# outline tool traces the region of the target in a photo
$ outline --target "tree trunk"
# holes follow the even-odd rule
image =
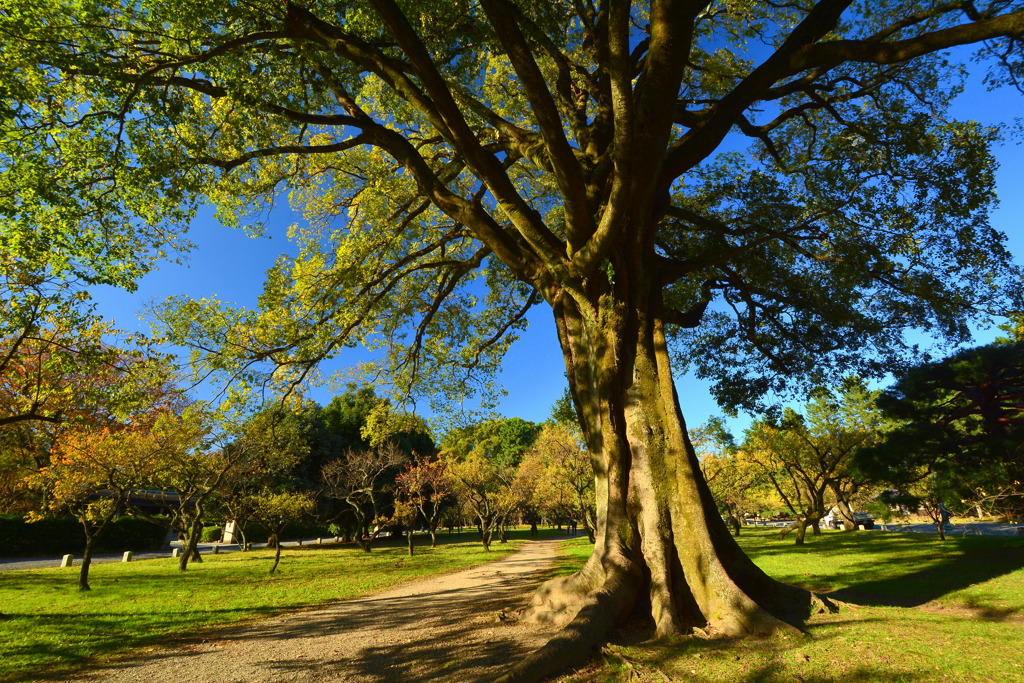
[[[127,489],[124,493],[119,493],[112,508],[105,513],[98,526],[92,527],[84,516],[79,517],[86,539],[83,555],[83,559],[79,574],[79,591],[86,591],[91,590],[88,580],[92,557],[98,541],[113,520],[123,508],[127,495]]]
[[[805,544],[805,538],[806,534],[807,522],[805,518],[801,516],[798,516],[797,520],[790,525],[782,529],[779,533],[779,540],[783,540],[791,532],[795,532],[794,536],[796,545],[800,546]]]
[[[437,544],[437,531],[439,523],[439,519],[428,518],[428,530],[431,541],[431,548],[436,548]]]
[[[277,567],[278,567],[281,555],[281,548],[280,535],[276,530],[268,540],[268,546],[272,541],[276,550],[274,560],[269,572],[271,574],[275,573]]]
[[[86,541],[83,553],[83,558],[79,574],[79,591],[90,591],[91,589],[88,580],[91,561],[98,535],[94,534],[89,534],[87,531]]]
[[[671,636],[699,628],[726,636],[792,631],[818,604],[809,592],[776,582],[763,573],[739,548],[719,514],[686,431],[674,388],[663,325],[656,315],[660,308],[660,286],[630,280],[656,271],[656,263],[613,263],[608,269],[616,297],[606,291],[588,309],[560,288],[547,293],[554,310],[571,389],[596,474],[597,530],[593,554],[578,573],[549,581],[539,589],[524,619],[566,624],[560,634],[539,651],[515,664],[502,681],[538,680],[586,660],[609,631],[638,610],[649,619],[656,636]]]
[[[349,501],[353,509],[353,513],[356,519],[356,528],[355,537],[361,548],[366,552],[371,552],[371,546],[373,538],[370,532],[369,526],[372,519],[364,513],[358,502]]]
[[[189,561],[202,562],[201,556],[198,550],[198,545],[201,534],[201,523],[198,518],[187,526],[187,532],[185,537],[181,555],[179,557],[179,571],[186,571]]]
[[[734,511],[730,510],[727,516],[727,525],[732,528],[734,536],[739,536],[741,532],[742,525],[738,517]]]
[[[856,529],[856,523],[853,516],[853,512],[850,506],[845,499],[840,498],[837,501],[836,507],[843,521],[843,529],[846,531],[852,531]]]
[[[490,520],[486,520],[482,515],[479,519],[479,528],[481,541],[485,551],[489,553],[490,549],[491,537],[493,532]]]

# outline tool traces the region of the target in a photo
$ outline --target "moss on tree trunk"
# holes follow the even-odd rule
[[[596,477],[597,517],[594,552],[579,572],[549,582],[539,589],[524,620],[564,624],[564,630],[542,650],[515,664],[502,681],[537,680],[585,660],[612,628],[632,616],[644,616],[657,637],[685,634],[697,629],[724,636],[793,632],[818,604],[810,592],[778,583],[763,573],[740,549],[717,510],[688,437],[674,387],[662,322],[657,317],[659,301],[630,305],[604,294],[588,312],[562,297],[553,301],[572,393],[584,427]],[[646,300],[645,282],[632,283]],[[615,268],[615,272],[643,273],[642,269]],[[625,282],[615,284],[616,289],[629,289]]]

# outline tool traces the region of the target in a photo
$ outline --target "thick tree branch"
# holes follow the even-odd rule
[[[601,47],[607,56],[605,63],[610,93],[610,116],[612,125],[611,158],[613,168],[611,186],[594,234],[584,246],[571,255],[571,272],[578,277],[587,278],[604,258],[614,242],[616,236],[629,228],[626,219],[632,175],[636,160],[634,152],[635,112],[632,90],[633,73],[629,37],[631,3],[627,0],[609,0],[606,11],[606,26]]]
[[[790,74],[796,74],[810,68],[829,68],[844,62],[861,62],[879,64],[892,64],[906,61],[949,48],[977,43],[1001,37],[1021,38],[1024,34],[1024,11],[1020,11],[926,33],[916,37],[892,42],[865,40],[839,40],[816,44],[790,56],[785,67]]]
[[[592,220],[586,199],[587,195],[582,170],[564,133],[564,129],[559,111],[516,19],[516,13],[506,0],[481,0],[481,4],[496,32],[503,47],[519,77],[519,81],[530,103],[551,162],[553,172],[564,201],[567,231],[571,245],[579,245],[593,232]]]
[[[853,0],[821,0],[793,30],[783,43],[768,59],[755,69],[713,107],[704,124],[688,132],[670,148],[658,185],[659,189],[666,192],[674,180],[715,151],[728,132],[748,107],[766,94],[781,79],[804,69],[793,70],[791,63],[795,55],[801,54],[835,28],[841,16]]]
[[[372,4],[413,65],[443,122],[444,129],[450,132],[452,145],[465,157],[467,163],[489,188],[505,214],[530,246],[545,268],[555,272],[563,271],[565,258],[562,254],[560,242],[543,223],[538,212],[522,199],[498,159],[484,150],[466,121],[443,77],[438,71],[427,50],[401,10],[393,0],[372,0]]]

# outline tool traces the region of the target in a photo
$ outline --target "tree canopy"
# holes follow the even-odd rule
[[[529,307],[560,292],[581,300],[594,277],[623,278],[630,267],[608,253],[641,216],[670,321],[684,362],[721,381],[717,397],[734,405],[830,360],[867,372],[903,353],[902,328],[913,326],[964,339],[970,318],[967,302],[997,308],[1007,295],[1001,235],[986,222],[993,195],[990,145],[999,133],[943,114],[961,83],[959,71],[933,52],[987,39],[1011,70],[993,79],[1016,77],[1021,67],[1012,38],[1022,30],[1013,3],[855,5],[842,1],[790,6],[658,2],[609,6],[558,2],[359,2],[344,5],[220,1],[193,8],[167,0],[144,5],[58,1],[6,10],[0,28],[5,56],[4,140],[5,251],[102,281],[130,283],[174,237],[199,202],[213,202],[222,221],[256,230],[265,211],[287,192],[307,220],[293,232],[302,249],[270,271],[259,314],[211,301],[183,302],[166,316],[177,335],[202,343],[208,365],[237,372],[255,361],[270,361],[281,379],[305,378],[318,361],[355,342],[389,350],[390,379],[405,388],[425,377],[450,400],[462,399],[469,379],[494,366]]]
[[[910,370],[880,396],[878,405],[900,426],[887,435],[882,443],[858,453],[858,466],[869,474],[907,490],[916,482],[927,479],[926,484],[939,486],[949,505],[962,500],[1022,510],[1024,503],[1024,341],[1006,340],[961,351],[943,360],[920,365]]]

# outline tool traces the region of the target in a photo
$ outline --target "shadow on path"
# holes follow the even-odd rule
[[[313,610],[205,634],[205,638],[160,650],[78,677],[89,681],[300,681],[477,681],[496,676],[503,665],[541,645],[551,633],[502,620],[502,615],[526,606],[534,588],[547,577],[558,541],[537,541],[502,561]]]

